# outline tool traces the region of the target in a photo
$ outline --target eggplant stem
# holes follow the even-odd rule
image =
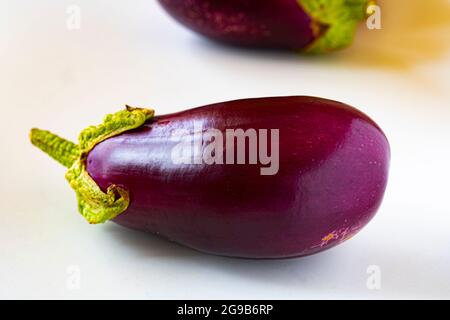
[[[88,153],[99,143],[107,139],[120,134],[140,127],[154,117],[154,110],[127,106],[126,109],[106,116],[101,124],[95,126],[91,126],[85,129],[80,133],[78,145],[60,137],[48,131],[37,129],[32,129],[30,135],[31,143],[49,155],[57,161],[69,169],[66,174],[66,179],[76,194],[78,202],[78,209],[82,216],[91,224],[103,223],[114,218],[128,209],[130,201],[129,191],[117,185],[110,185],[105,193],[100,187],[92,178],[87,171],[85,161]]]
[[[33,128],[30,133],[30,139],[32,144],[40,149],[61,164],[67,168],[71,167],[79,157],[80,153],[80,149],[76,144],[57,135],[49,131]]]
[[[301,8],[312,18],[313,22],[312,26],[316,31],[318,26],[322,26],[322,30],[327,30],[319,35],[309,46],[302,51],[312,54],[319,54],[333,51],[347,47],[352,43],[358,23],[364,20],[367,16],[369,6],[377,2],[373,0],[297,0]]]

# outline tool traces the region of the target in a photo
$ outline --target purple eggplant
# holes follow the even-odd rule
[[[231,44],[250,47],[285,48],[300,50],[315,53],[322,53],[344,48],[352,43],[357,25],[367,16],[370,6],[376,2],[372,0],[213,0],[158,0],[169,14],[182,24],[194,31],[212,39]]]
[[[110,220],[129,228],[150,232],[203,252],[228,256],[254,258],[287,258],[309,255],[332,247],[351,237],[370,221],[381,204],[387,182],[390,153],[388,141],[376,123],[359,111],[342,103],[318,98],[296,96],[239,100],[215,104],[167,115],[155,116],[151,109],[130,108],[106,117],[103,124],[89,127],[80,134],[79,143],[75,144],[46,131],[32,129],[31,142],[70,169],[65,176],[77,195],[79,211],[91,223],[100,223]]]

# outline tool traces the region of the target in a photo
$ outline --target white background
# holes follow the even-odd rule
[[[450,53],[450,3],[445,0],[410,0],[380,1],[383,6],[383,30],[367,31],[363,24],[353,47],[338,54],[314,58],[288,53],[242,50],[216,45],[193,34],[173,22],[153,0],[116,1],[96,0],[39,0],[0,0],[0,99],[1,120],[0,150],[0,298],[177,298],[301,299],[318,298],[450,298]],[[49,129],[73,140],[86,125],[98,123],[105,114],[117,111],[125,104],[153,107],[160,114],[231,99],[279,95],[314,95],[342,101],[358,107],[376,120],[385,131],[391,143],[392,159],[390,179],[384,203],[373,221],[353,239],[332,250],[308,258],[274,261],[239,260],[205,255],[149,235],[128,230],[110,223],[98,226],[89,226],[77,212],[75,197],[64,178],[65,169],[31,146],[28,140],[29,128],[36,126]],[[81,29],[71,31],[65,26],[69,15],[65,12],[71,3],[81,8]],[[381,269],[381,290],[369,290],[366,285],[368,268],[373,264]],[[71,286],[70,276],[79,267],[81,288]]]

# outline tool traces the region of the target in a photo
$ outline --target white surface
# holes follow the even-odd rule
[[[0,0],[0,49],[1,145],[0,172],[0,298],[290,298],[450,298],[450,207],[449,202],[450,158],[450,56],[447,49],[450,42],[450,3],[444,0],[421,1],[401,0],[383,3],[383,31],[361,31],[354,47],[337,55],[320,58],[299,57],[294,54],[239,50],[220,46],[204,40],[183,29],[166,16],[154,0],[118,1],[82,0],[62,1]],[[356,237],[335,249],[307,258],[282,261],[247,261],[204,255],[148,235],[131,231],[112,224],[91,227],[77,214],[74,195],[64,179],[65,169],[31,146],[28,140],[28,130],[34,126],[46,128],[72,139],[88,124],[99,122],[104,115],[119,109],[125,104],[154,107],[160,114],[230,99],[276,95],[314,95],[339,100],[358,107],[376,120],[386,132],[392,147],[391,175],[384,203],[375,219]],[[66,28],[66,9],[71,3],[81,7],[81,29],[71,31]],[[379,266],[381,273],[381,290],[369,290],[366,286],[369,265]],[[79,267],[81,275],[80,289],[71,287],[71,266]]]

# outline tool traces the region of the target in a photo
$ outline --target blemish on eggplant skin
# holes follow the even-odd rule
[[[317,244],[312,246],[311,248],[321,248],[329,243],[330,241],[339,239],[339,235],[337,231],[334,231],[321,238],[320,243]]]
[[[333,233],[331,233],[326,236],[322,238],[322,242],[323,241],[327,242],[331,240],[335,237],[335,234]]]
[[[332,232],[321,238],[320,243],[319,243],[315,245],[311,247],[313,248],[321,248],[329,244],[331,240],[336,240],[340,242],[340,243],[348,240],[354,236],[358,231],[361,227],[358,225],[356,225],[352,227],[345,227],[335,230]]]

